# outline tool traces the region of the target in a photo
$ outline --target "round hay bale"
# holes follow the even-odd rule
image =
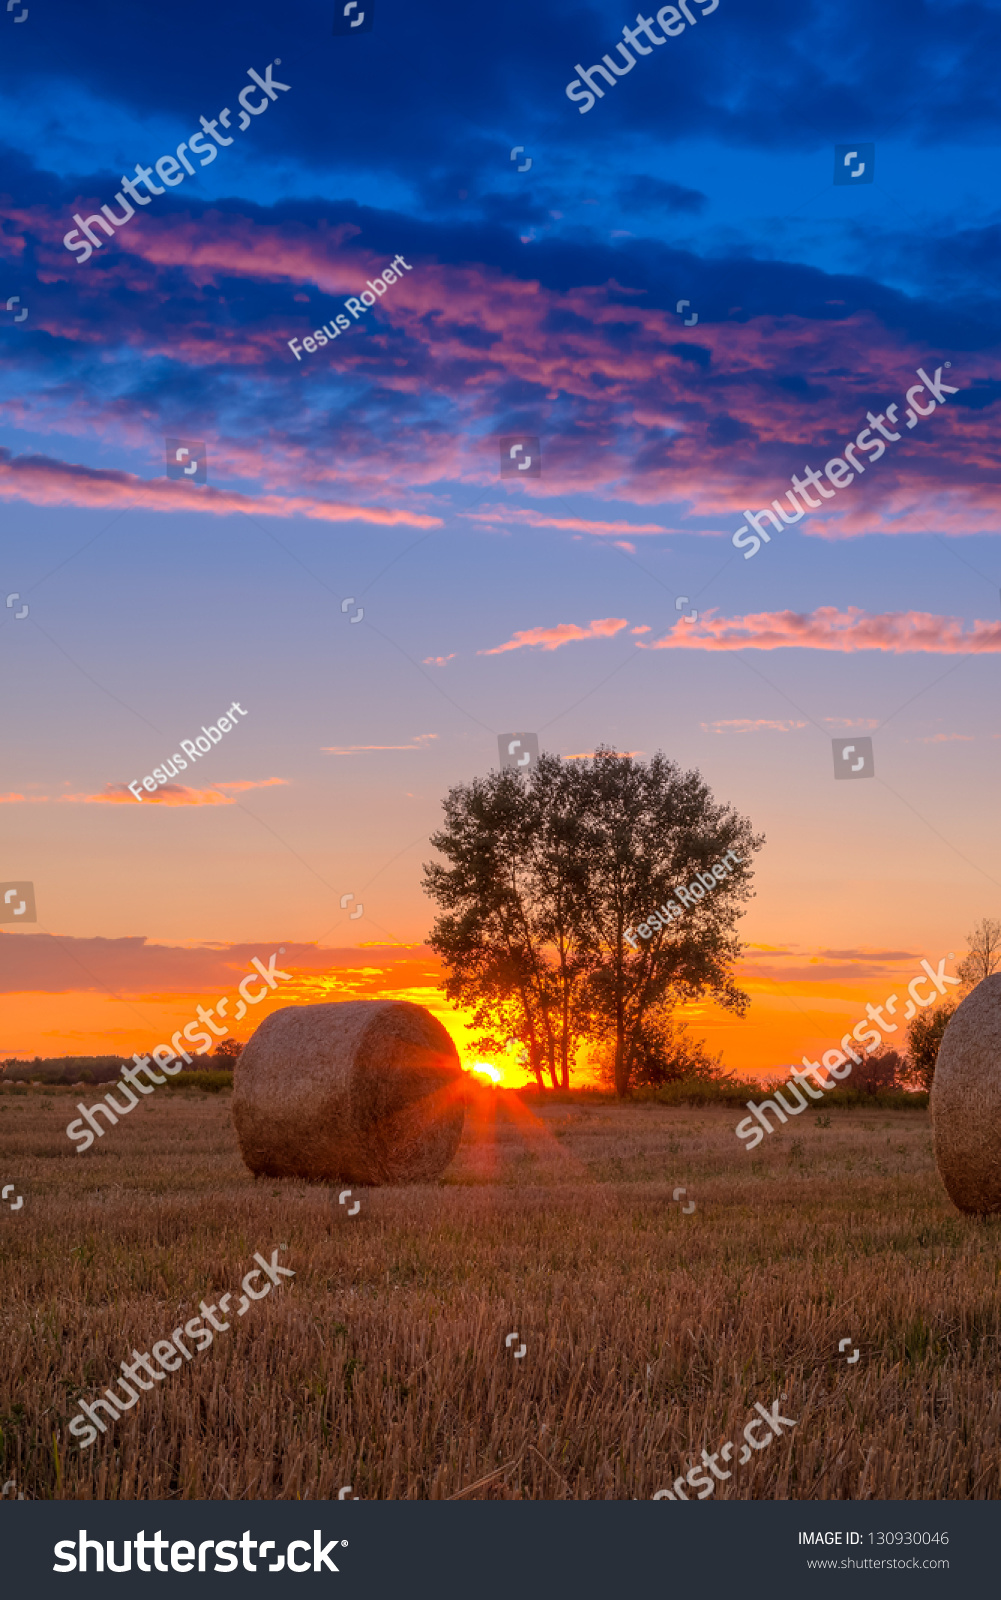
[[[391,1001],[351,1001],[282,1008],[269,1015],[255,1031],[236,1062],[232,1113],[244,1161],[255,1175],[368,1184],[419,1182],[435,1179],[453,1158],[461,1136],[464,1114],[461,1068],[456,1048],[445,1028],[422,1005]]]
[[[934,1072],[930,1099],[935,1155],[940,1176],[952,1202],[962,1211],[980,1215],[1001,1211],[1001,973],[986,978],[961,1002],[945,1029]]]

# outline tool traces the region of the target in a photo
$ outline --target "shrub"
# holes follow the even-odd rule
[[[943,1003],[933,1009],[930,1013],[918,1014],[911,1023],[908,1035],[908,1046],[911,1076],[926,1091],[931,1091],[938,1054],[944,1032],[956,1009],[956,1004]]]
[[[202,1071],[188,1071],[168,1077],[167,1081],[169,1086],[175,1089],[199,1089],[211,1093],[216,1093],[233,1087],[233,1072],[225,1070],[206,1070]]]
[[[640,1036],[639,1053],[632,1070],[631,1081],[636,1088],[658,1088],[672,1084],[697,1082],[709,1084],[721,1081],[725,1078],[721,1055],[711,1055],[704,1040],[689,1037],[689,1024],[677,1018],[665,1007],[660,1007],[647,1018]],[[590,1063],[597,1070],[601,1083],[614,1089],[615,1041],[610,1038],[601,1041],[591,1052]]]

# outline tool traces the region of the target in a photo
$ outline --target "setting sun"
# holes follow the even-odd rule
[[[471,1069],[474,1073],[480,1074],[487,1077],[495,1084],[499,1082],[502,1075],[500,1069],[492,1064],[481,1062],[476,1062]]]

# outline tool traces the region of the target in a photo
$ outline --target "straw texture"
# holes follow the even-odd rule
[[[283,1008],[272,1013],[255,1031],[239,1058],[234,1077],[233,1118],[244,1162],[257,1175],[372,1184],[420,1182],[436,1178],[455,1155],[462,1132],[464,1111],[461,1071],[457,1050],[445,1029],[424,1007],[403,1001],[353,1001]]]
[[[935,1154],[939,1172],[951,1200],[962,1211],[976,1215],[1001,1212],[1001,973],[983,980],[960,1004],[945,1030],[937,1059],[930,1098]]]

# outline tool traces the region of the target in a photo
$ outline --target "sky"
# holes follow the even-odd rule
[[[821,1047],[928,960],[961,954],[974,920],[1001,912],[1001,850],[996,822],[1001,575],[998,547],[998,2],[689,0],[689,14],[514,0],[501,17],[456,4],[306,2],[128,9],[118,0],[18,0],[1,18],[0,263],[0,669],[3,673],[0,880],[33,883],[38,922],[0,926],[0,1057],[146,1049],[284,944],[293,1001],[395,995],[432,1006],[473,1062],[469,1031],[441,996],[421,872],[448,788],[498,766],[498,735],[525,730],[565,758],[610,745],[694,768],[762,834],[738,975],[753,1003],[742,1020],[698,1004],[688,1014],[733,1071],[764,1070]],[[870,428],[806,513],[755,547],[746,518],[805,482]],[[141,780],[235,705],[231,727],[153,796]],[[837,782],[834,740],[872,739],[872,776]],[[609,53],[622,74],[588,107],[580,76]],[[502,438],[541,456],[541,472],[500,474]],[[107,205],[120,226],[85,253],[79,226]],[[168,478],[166,439],[189,451]]]

